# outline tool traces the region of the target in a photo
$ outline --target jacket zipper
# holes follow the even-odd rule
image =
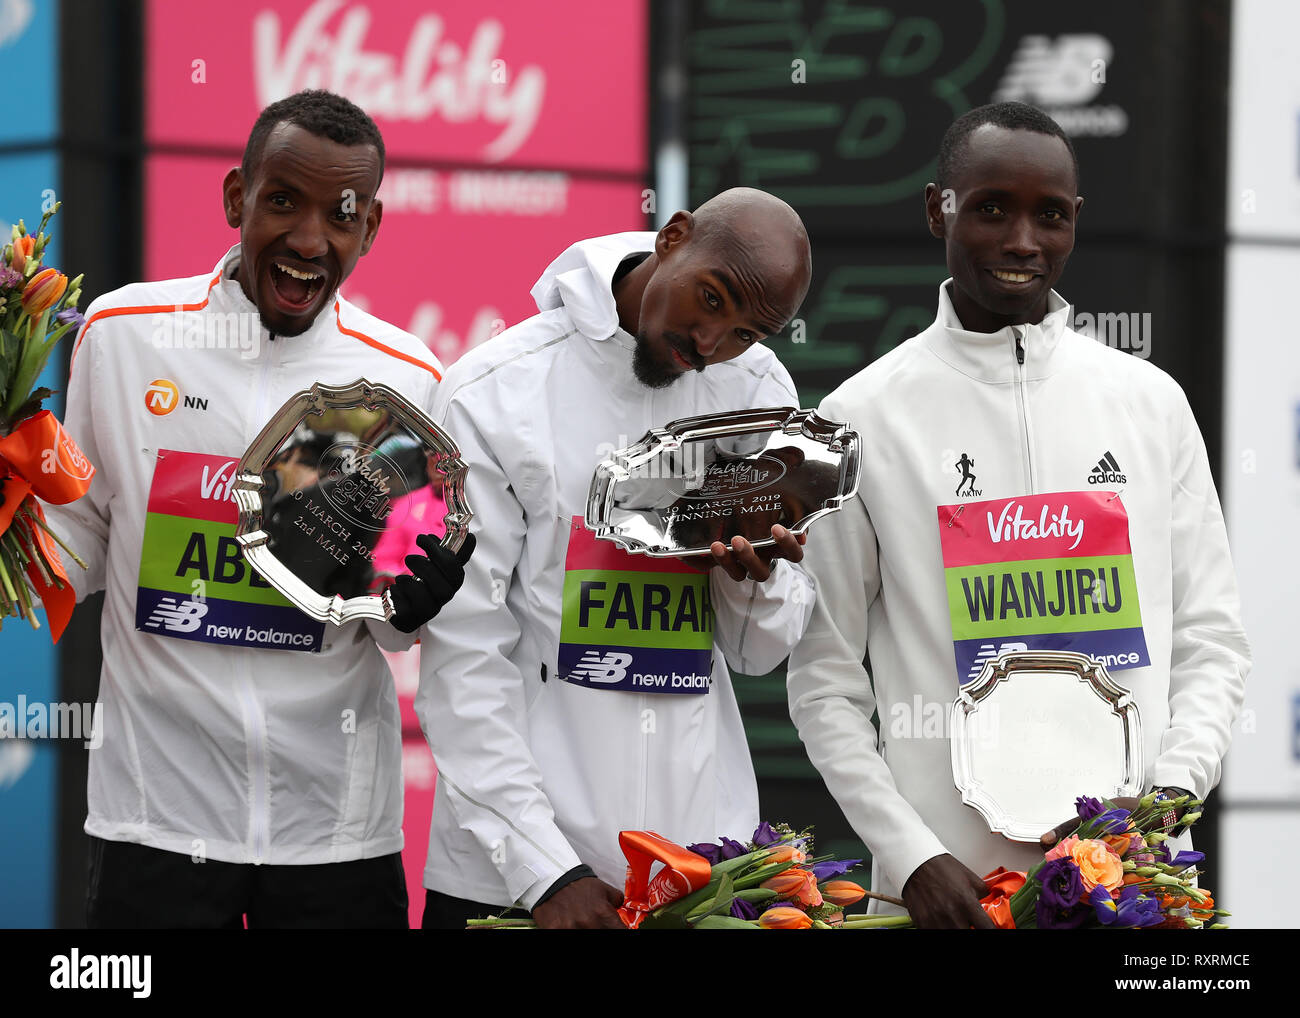
[[[649,762],[649,751],[650,741],[658,721],[653,708],[648,708],[648,695],[640,692],[639,699],[638,721],[641,731],[639,761],[640,771],[638,784],[640,789],[636,829],[643,830],[647,827],[646,815],[648,804]],[[649,426],[654,427],[653,419],[654,397],[653,391],[647,391],[645,400],[646,412],[646,420],[651,422]]]
[[[1016,380],[1018,421],[1020,430],[1024,472],[1028,485],[1028,494],[1034,494],[1036,490],[1036,480],[1034,474],[1030,441],[1025,372],[1024,368],[1025,356],[1024,340],[1027,329],[1023,326],[1012,326],[1012,332],[1014,349],[1016,360]]]
[[[250,837],[253,865],[260,865],[264,861],[269,823],[269,774],[265,743],[267,734],[264,713],[256,695],[251,675],[245,674],[242,678],[240,695],[243,702],[246,721],[247,754],[250,790]],[[267,334],[266,342],[267,352],[260,369],[255,408],[252,421],[257,434],[264,425],[268,416],[266,405],[271,371],[277,355],[277,347]]]

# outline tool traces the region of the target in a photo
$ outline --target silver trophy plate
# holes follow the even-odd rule
[[[679,419],[647,433],[639,443],[613,453],[598,465],[590,487],[585,524],[599,538],[615,542],[629,552],[661,557],[708,554],[714,540],[728,544],[737,534],[758,547],[774,544],[770,530],[776,523],[797,534],[856,494],[860,472],[860,439],[845,425],[824,420],[814,411],[780,406]]]
[[[239,511],[236,537],[245,557],[263,578],[311,618],[340,625],[358,619],[389,620],[394,612],[389,590],[393,568],[375,560],[376,547],[387,531],[393,533],[387,548],[401,547],[395,560],[420,552],[408,538],[415,532],[435,532],[439,521],[421,516],[438,487],[446,507],[442,544],[454,551],[464,544],[472,514],[463,494],[466,468],[455,442],[417,407],[391,387],[361,379],[341,387],[317,383],[291,397],[270,420],[239,461],[234,489]]]
[[[1144,769],[1139,709],[1130,692],[1115,682],[1100,662],[1076,651],[1009,651],[986,663],[978,678],[962,686],[951,712],[951,751],[953,778],[964,802],[982,814],[992,830],[1016,841],[1033,842],[1075,814],[1077,796],[1114,797],[1141,794]]]

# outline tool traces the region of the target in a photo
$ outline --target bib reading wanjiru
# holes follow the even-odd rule
[[[699,572],[677,560],[630,555],[612,542],[598,541],[576,516],[571,525],[566,561],[558,667],[561,680],[595,689],[635,692],[701,694],[710,692],[714,623],[708,572]]]
[[[986,662],[1004,651],[1043,649],[1080,651],[1102,661],[1110,671],[1150,664],[1142,627],[1125,507],[1117,494],[1095,491],[1058,493],[938,506],[938,519],[958,678],[963,683],[976,678]]]
[[[235,535],[238,511],[231,493],[238,458],[159,449],[150,491],[141,552],[136,608],[136,630],[150,634],[218,644],[319,652],[326,624],[307,617],[259,576],[242,556]]]

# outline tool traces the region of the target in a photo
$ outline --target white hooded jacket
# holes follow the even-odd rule
[[[583,862],[606,881],[621,887],[626,866],[616,840],[620,829],[649,829],[679,843],[748,836],[758,822],[757,786],[725,658],[744,673],[766,673],[783,659],[804,630],[813,596],[803,569],[780,560],[766,583],[736,582],[715,568],[705,580],[716,616],[709,689],[701,694],[646,693],[578,685],[559,675],[566,560],[581,543],[593,544],[580,523],[594,469],[604,456],[677,418],[738,408],[798,405],[793,382],[771,351],[762,346],[657,390],[640,385],[631,369],[635,339],[620,328],[610,282],[624,257],[653,249],[654,233],[628,233],[576,243],[550,265],[532,291],[541,313],[468,353],[450,368],[437,396],[435,420],[456,439],[469,466],[466,488],[478,544],[462,590],[423,634],[421,685],[416,706],[440,772],[424,885],[458,898],[530,908],[558,877]],[[636,555],[630,568],[649,568],[655,561]]]
[[[825,522],[807,548],[805,563],[818,584],[818,599],[807,633],[789,661],[788,686],[791,714],[812,761],[874,857],[873,888],[896,896],[918,865],[947,852],[982,876],[998,866],[1025,870],[1042,852],[996,835],[954,789],[946,713],[966,675],[958,675],[936,506],[1050,493],[1117,492],[1128,514],[1128,535],[1149,665],[1112,669],[1113,679],[1133,691],[1141,714],[1146,785],[1183,787],[1202,797],[1217,784],[1250,663],[1223,520],[1202,439],[1182,390],[1164,371],[1070,330],[1071,307],[1053,292],[1043,321],[986,334],[964,331],[943,284],[935,323],[845,382],[820,406],[822,415],[849,421],[864,439],[859,497]],[[1079,789],[1077,794],[1106,795],[1105,789]]]
[[[403,845],[400,717],[391,678],[375,640],[395,651],[414,641],[386,624],[318,625],[284,603],[250,570],[233,544],[233,478],[236,461],[287,397],[317,381],[340,385],[361,377],[390,384],[428,412],[442,367],[420,341],[334,295],[305,334],[271,339],[231,272],[238,263],[238,245],[211,272],[192,278],[133,284],[94,300],[74,350],[65,427],[98,470],[85,497],[67,506],[46,508],[50,523],[90,566],[67,565],[78,599],[103,588],[100,746],[90,752],[87,834],[230,863],[313,864],[349,861],[399,852]],[[165,497],[155,482],[175,465],[180,481]],[[308,650],[281,649],[292,639]]]

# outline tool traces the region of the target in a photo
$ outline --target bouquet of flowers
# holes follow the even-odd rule
[[[844,916],[842,909],[869,896],[901,904],[897,899],[875,895],[841,876],[861,864],[861,860],[835,860],[829,856],[813,856],[811,832],[762,822],[747,843],[723,837],[719,843],[681,847],[650,831],[623,831],[618,837],[628,864],[624,904],[618,912],[626,925],[634,929],[861,929],[911,926],[909,916]],[[531,919],[471,919],[470,928],[529,928],[535,925]]]
[[[1164,842],[1199,819],[1201,802],[1184,796],[1173,800],[1159,800],[1151,792],[1132,810],[1118,808],[1112,801],[1083,797],[1076,800],[1079,823],[1075,831],[1048,850],[1043,861],[1024,873],[999,869],[985,878],[992,892],[981,902],[998,927],[1019,929],[1128,928],[1223,928],[1213,920],[1228,913],[1215,907],[1212,893],[1193,884],[1204,853],[1189,851],[1171,853]],[[1166,830],[1161,819],[1170,805],[1186,811],[1171,829]]]
[[[11,243],[5,246],[0,264],[0,626],[7,616],[25,618],[35,629],[40,627],[34,611],[33,592],[44,604],[56,642],[68,622],[75,599],[56,548],[61,546],[79,565],[86,566],[47,525],[39,500],[66,505],[85,494],[95,470],[54,416],[40,405],[53,391],[34,386],[56,343],[69,331],[77,329],[86,321],[76,309],[82,276],[70,280],[57,269],[42,265],[49,238],[44,229],[59,206],[57,202],[43,217],[35,235],[30,235],[21,219],[12,231]]]

